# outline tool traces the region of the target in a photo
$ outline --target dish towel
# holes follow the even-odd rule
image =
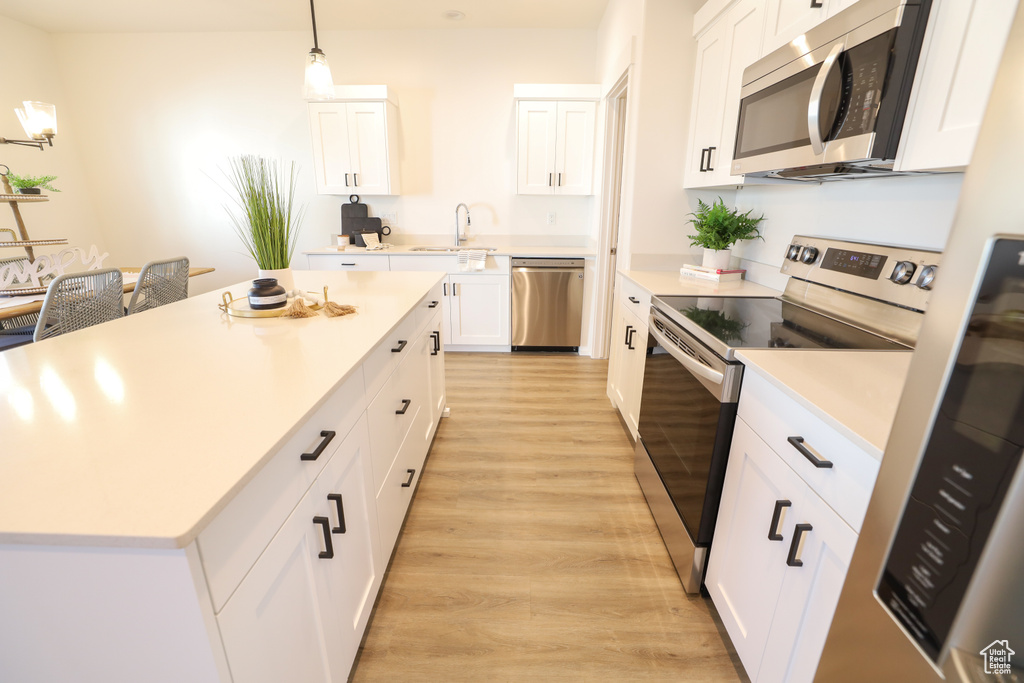
[[[483,250],[464,249],[459,251],[457,256],[458,260],[459,270],[464,272],[473,271],[484,271],[487,252]]]

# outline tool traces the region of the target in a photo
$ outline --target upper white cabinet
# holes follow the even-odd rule
[[[387,97],[387,89],[383,86],[352,86],[338,89],[339,98],[331,101],[310,102],[308,106],[312,141],[317,192],[321,194],[342,194],[388,195],[400,193],[397,154],[397,108]]]
[[[593,195],[594,149],[598,86],[536,86],[516,85],[515,90],[517,101],[517,194],[532,194]]]
[[[767,0],[763,42],[761,54],[765,55],[784,45],[828,18],[854,4],[858,0]]]
[[[896,170],[962,170],[969,163],[1017,5],[1017,0],[943,0],[934,2],[902,140],[896,163]]]
[[[765,11],[764,0],[740,0],[723,13],[698,36],[697,58],[688,147],[688,158],[684,174],[684,186],[688,188],[715,187],[744,184],[744,177],[729,175],[735,138],[743,70],[760,57]]]

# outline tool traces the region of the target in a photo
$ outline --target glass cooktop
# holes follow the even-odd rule
[[[776,298],[663,296],[653,298],[652,304],[727,360],[733,359],[735,349],[752,348],[845,349],[850,350],[910,350],[907,346]]]

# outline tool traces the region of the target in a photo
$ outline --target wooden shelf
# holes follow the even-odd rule
[[[48,201],[49,197],[46,195],[34,195],[12,194],[0,194],[0,201],[4,201],[12,203],[35,203]]]
[[[31,246],[40,246],[63,245],[69,244],[67,238],[61,238],[59,239],[25,240],[17,241],[0,241],[0,248],[21,248]]]

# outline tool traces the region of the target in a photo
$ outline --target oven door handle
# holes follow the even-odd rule
[[[717,385],[722,385],[724,381],[724,374],[707,367],[702,364],[677,347],[672,340],[663,335],[653,324],[649,330],[661,346],[665,349],[688,370],[692,373],[701,377]]]
[[[820,117],[821,101],[825,85],[828,77],[843,50],[844,44],[840,42],[832,47],[828,55],[822,63],[812,87],[808,108],[808,131],[812,150],[815,155],[822,155],[824,151],[824,143],[820,130]]]

